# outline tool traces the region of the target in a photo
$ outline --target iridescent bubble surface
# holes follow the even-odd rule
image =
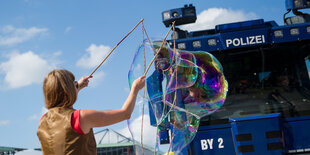
[[[131,121],[135,120],[144,115],[144,122],[138,127],[130,123],[129,127],[132,132],[134,139],[139,143],[145,145],[154,145],[153,148],[158,151],[166,152],[170,151],[175,153],[182,154],[181,150],[194,139],[200,122],[200,118],[213,113],[223,105],[226,98],[226,94],[228,89],[228,85],[223,72],[222,66],[216,58],[208,52],[202,51],[190,51],[178,50],[174,51],[169,46],[164,46],[156,58],[150,69],[146,75],[146,84],[145,91],[140,91],[138,97]],[[154,52],[152,46],[158,49],[160,44],[150,44],[146,42],[144,51],[142,45],[138,48],[128,74],[129,85],[131,86],[133,81],[137,78],[143,75],[146,69],[157,51]],[[169,130],[171,147],[169,144],[163,145],[159,145],[159,132]],[[144,135],[148,132],[140,132],[141,128],[144,130],[156,127],[156,135]],[[152,142],[145,142],[151,136],[157,137]],[[151,112],[154,116],[154,121],[148,117]],[[149,127],[152,122],[154,127]],[[137,153],[142,150],[136,149]]]

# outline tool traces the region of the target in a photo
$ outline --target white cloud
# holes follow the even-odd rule
[[[10,120],[0,120],[0,126],[5,126],[9,124],[10,122]]]
[[[46,33],[48,30],[47,28],[43,28],[31,27],[27,29],[25,28],[16,28],[10,25],[7,25],[7,26],[0,28],[0,46],[7,45],[13,45],[24,42],[38,35]]]
[[[23,150],[25,151],[20,151],[15,153],[15,155],[42,155],[42,152],[41,151],[31,150]]]
[[[71,25],[70,27],[69,25],[67,28],[66,26],[65,33],[66,33],[70,32],[72,29]]]
[[[62,51],[56,51],[58,52],[54,52],[53,55],[54,57],[58,57],[58,56],[62,55]]]
[[[104,58],[110,52],[111,48],[109,46],[101,45],[98,46],[94,44],[91,44],[86,50],[87,54],[83,55],[81,59],[78,60],[77,65],[77,66],[85,68],[93,68],[100,64],[100,63]]]
[[[150,119],[148,115],[144,115],[143,124],[143,145],[151,146],[151,147],[155,146],[156,136],[156,127],[151,126],[150,123]],[[142,115],[140,115],[140,116],[136,118],[131,120],[130,125],[131,130],[133,134],[135,140],[141,142],[141,129],[142,119]],[[120,129],[118,132],[127,137],[132,137],[127,126],[126,128]]]
[[[28,120],[33,121],[31,120],[35,121],[40,120],[40,116],[36,114],[33,115],[28,118]]]
[[[249,12],[249,13],[244,12],[240,10],[236,10],[221,8],[210,8],[208,9],[203,11],[199,14],[197,15],[197,19],[195,23],[191,24],[180,26],[181,29],[190,31],[194,31],[208,29],[214,29],[215,25],[233,22],[237,22],[254,19],[258,19],[258,16],[254,13]]]
[[[127,94],[128,93],[130,92],[130,88],[129,87],[125,87],[124,90]]]
[[[32,121],[33,119],[35,121],[40,120],[43,115],[47,112],[49,111],[44,107],[41,108],[41,113],[39,114],[35,114],[29,117],[28,120]]]
[[[4,82],[7,87],[12,89],[13,88],[17,88],[29,85],[36,83],[42,83],[43,80],[45,75],[53,69],[56,68],[56,64],[51,62],[49,62],[31,51],[27,51],[29,52],[22,53],[14,52],[9,55],[8,61],[0,63],[0,73],[4,73],[5,75]]]

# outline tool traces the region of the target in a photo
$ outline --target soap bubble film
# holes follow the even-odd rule
[[[202,51],[196,51],[174,50],[165,44],[157,56],[146,75],[146,82],[145,89],[139,92],[135,109],[128,125],[133,138],[136,143],[135,148],[137,153],[141,151],[141,144],[144,147],[149,147],[156,150],[156,154],[171,152],[178,154],[186,154],[186,152],[181,152],[195,137],[200,122],[200,118],[211,114],[220,108],[224,104],[228,88],[228,85],[223,72],[222,66],[216,58],[208,52]],[[150,63],[160,46],[161,42],[150,43],[145,39],[145,46],[140,45],[135,55],[128,74],[128,79],[130,88],[135,79],[143,75],[146,69]],[[143,122],[138,126],[131,123],[136,120],[142,121],[141,116],[143,116]],[[163,140],[159,135],[165,133],[170,137]],[[152,130],[152,136],[149,131],[146,135],[146,130]],[[159,144],[163,141],[168,144]],[[151,140],[150,137],[156,137]]]

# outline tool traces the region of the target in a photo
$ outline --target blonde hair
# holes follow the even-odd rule
[[[46,108],[49,109],[55,107],[65,107],[70,108],[75,102],[77,98],[77,94],[75,89],[74,82],[75,78],[73,74],[69,71],[61,69],[57,69],[52,71],[45,77],[43,84],[43,89],[45,101]]]

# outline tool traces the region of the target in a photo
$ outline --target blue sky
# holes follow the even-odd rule
[[[162,22],[161,12],[167,10],[181,7],[185,4],[191,3],[195,6],[198,17],[197,24],[180,27],[187,30],[210,29],[215,25],[230,22],[262,18],[266,21],[275,20],[279,25],[283,25],[283,15],[286,11],[283,0],[199,0],[171,0],[167,1],[161,0],[154,1],[142,0],[120,1],[122,0],[104,1],[95,0],[91,1],[76,1],[72,0],[60,1],[18,0],[14,1],[4,0],[0,2],[0,106],[0,146],[7,146],[27,148],[39,148],[40,144],[36,132],[40,117],[45,112],[42,88],[42,82],[45,75],[54,68],[61,68],[71,70],[78,80],[81,76],[89,75],[96,66],[111,49],[143,18],[145,27],[150,37],[155,38],[163,38],[168,30]],[[129,92],[127,75],[134,55],[143,37],[140,25],[114,52],[109,58],[98,70],[91,81],[89,87],[81,91],[74,107],[78,109],[96,109],[100,110],[121,108]],[[117,131],[126,129],[126,121],[109,127]],[[104,129],[104,127],[94,129],[98,131]]]

